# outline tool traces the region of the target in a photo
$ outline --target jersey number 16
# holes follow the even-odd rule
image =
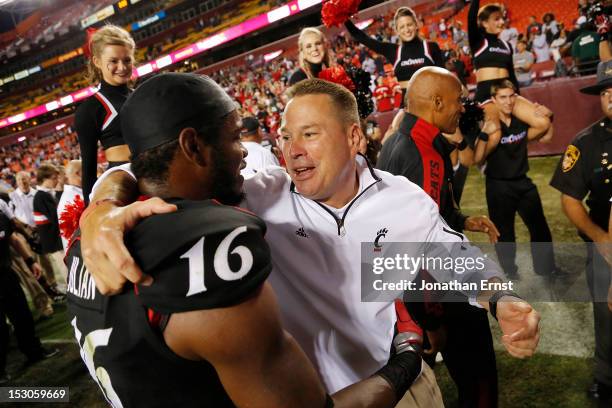
[[[247,226],[242,226],[235,229],[223,239],[215,251],[214,260],[214,270],[218,277],[226,281],[231,281],[240,279],[247,275],[253,266],[253,256],[251,251],[245,246],[238,246],[229,252],[231,244],[238,235],[247,231]],[[181,259],[188,259],[189,263],[189,289],[186,296],[191,296],[206,291],[205,280],[205,273],[204,250],[205,237],[202,237],[197,243],[181,256]],[[241,259],[241,266],[238,271],[234,271],[229,267],[229,254],[235,255],[239,255]]]

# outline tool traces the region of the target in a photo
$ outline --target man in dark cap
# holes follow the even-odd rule
[[[388,363],[374,375],[329,397],[313,367],[295,341],[282,327],[274,293],[266,280],[272,268],[269,248],[264,238],[266,227],[261,219],[248,212],[222,204],[235,204],[240,201],[243,180],[239,173],[246,153],[240,144],[241,122],[233,102],[213,80],[195,75],[170,73],[156,76],[142,84],[124,104],[121,112],[122,130],[132,154],[131,168],[138,179],[138,190],[146,196],[163,198],[171,204],[159,211],[177,210],[152,216],[139,223],[125,240],[140,266],[155,279],[152,285],[137,285],[113,297],[102,296],[82,260],[79,239],[68,252],[67,263],[70,267],[68,294],[70,319],[85,363],[109,402],[116,407],[142,406],[223,407],[243,406],[264,407],[390,407],[420,373],[420,357],[406,337]],[[89,208],[95,208],[106,203],[94,201]]]
[[[582,239],[588,243],[587,280],[593,300],[595,331],[595,365],[594,374],[595,380],[589,391],[591,397],[600,401],[601,406],[608,406],[612,400],[612,311],[608,310],[607,297],[611,281],[609,264],[605,261],[612,259],[612,240],[608,232],[608,227],[610,212],[610,199],[612,191],[612,60],[598,64],[596,84],[582,89],[581,92],[591,95],[599,95],[604,118],[579,133],[568,147],[559,164],[551,181],[551,185],[562,193],[561,201],[564,212],[569,219],[577,228]],[[583,205],[583,199],[587,196],[586,205],[588,209]]]
[[[241,141],[248,154],[246,158],[246,167],[240,172],[244,177],[248,177],[264,169],[269,166],[279,166],[279,162],[270,149],[266,149],[262,144],[263,138],[259,119],[249,116],[242,119],[243,127],[241,134]]]

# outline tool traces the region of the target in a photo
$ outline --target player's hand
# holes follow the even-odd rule
[[[429,355],[434,355],[438,353],[436,352],[442,351],[445,347],[447,339],[447,331],[445,326],[441,325],[438,329],[434,330],[428,330],[426,331],[430,346],[430,348],[423,351],[424,354]]]
[[[30,269],[34,277],[38,280],[42,275],[43,270],[42,269],[40,265],[36,262],[34,262],[30,267]]]
[[[124,237],[127,231],[131,230],[140,220],[154,214],[170,213],[176,210],[176,206],[168,204],[159,198],[152,198],[146,201],[136,202],[124,207],[118,207],[112,202],[103,203],[94,208],[81,221],[81,250],[86,267],[95,280],[96,286],[102,294],[107,295],[119,293],[126,281],[146,285],[152,284],[152,277],[144,274],[132,258],[124,243]]]
[[[505,296],[500,299],[497,304],[497,316],[500,327],[503,333],[501,340],[505,347],[512,356],[519,358],[531,357],[534,354],[539,342],[540,334],[539,324],[540,320],[540,314],[536,311],[526,302],[518,298]]]
[[[483,232],[489,234],[489,239],[491,243],[497,243],[500,234],[494,223],[486,216],[482,215],[483,216],[471,216],[466,219],[464,225],[464,229],[468,231],[477,232]]]

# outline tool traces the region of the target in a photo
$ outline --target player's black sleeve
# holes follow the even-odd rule
[[[354,39],[377,53],[383,55],[390,63],[394,63],[397,53],[398,45],[392,43],[377,41],[358,28],[350,20],[346,20],[345,26],[353,38]]]
[[[138,286],[138,294],[142,304],[161,313],[171,313],[225,307],[240,303],[252,295],[264,283],[272,268],[269,248],[264,238],[265,224],[259,218],[233,208],[215,204],[202,207],[200,203],[182,201],[177,203],[179,210],[174,213],[151,217],[140,223],[128,237],[128,245],[140,267],[154,278],[154,282],[150,287]]]
[[[472,0],[470,6],[468,14],[468,40],[470,49],[473,56],[476,51],[480,47],[483,40],[483,36],[480,28],[478,24],[478,20],[479,0]]]
[[[430,48],[432,57],[436,66],[443,68],[445,68],[445,60],[441,50],[439,46],[436,42],[428,42],[429,48]]]
[[[101,132],[101,124],[100,119],[104,117],[103,107],[95,100],[91,98],[80,105],[75,114],[75,127],[77,134],[81,153],[82,165],[82,184],[84,199],[87,204],[89,201],[89,195],[97,178],[97,150]]]

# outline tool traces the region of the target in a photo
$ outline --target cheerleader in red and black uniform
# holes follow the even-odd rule
[[[503,7],[498,4],[489,4],[479,9],[479,0],[472,0],[468,15],[468,38],[477,80],[476,99],[484,109],[486,117],[495,123],[499,130],[499,113],[496,107],[490,101],[492,85],[501,79],[508,79],[519,89],[517,80],[514,71],[512,45],[498,38],[504,27]],[[552,136],[552,126],[550,126],[550,119],[551,113],[543,114],[546,110],[518,95],[513,114],[517,118],[526,123],[531,127],[544,130],[549,129],[548,133],[541,140],[548,141]],[[497,131],[501,135],[501,130]]]
[[[100,84],[97,92],[86,100],[78,107],[75,117],[75,126],[81,151],[82,163],[82,183],[84,198],[87,202],[92,188],[97,178],[97,157],[98,141],[102,146],[110,167],[130,161],[130,152],[121,134],[119,116],[120,109],[131,91],[129,85],[131,80],[134,61],[135,42],[127,31],[117,26],[107,25],[95,32],[89,41],[89,47],[91,55],[88,64],[88,79],[93,84]]]
[[[418,34],[418,21],[413,10],[408,7],[400,7],[396,12],[393,20],[395,32],[399,39],[399,44],[377,41],[358,28],[349,19],[345,23],[345,27],[354,39],[374,51],[384,56],[389,63],[393,64],[394,72],[405,95],[409,80],[418,69],[428,66],[444,67],[444,58],[438,44],[420,38]]]
[[[298,44],[299,54],[298,58],[299,68],[293,72],[289,80],[289,86],[306,79],[317,78],[322,69],[331,67],[332,63],[332,58],[329,45],[325,36],[319,29],[312,27],[308,27],[301,30],[298,40]]]

